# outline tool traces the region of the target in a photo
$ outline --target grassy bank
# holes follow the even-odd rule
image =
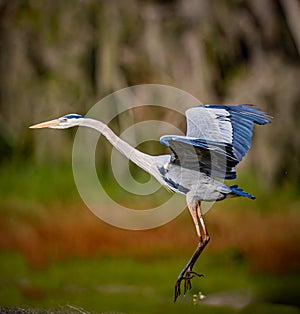
[[[257,185],[254,176],[241,176],[239,184],[259,198],[255,201],[236,199],[218,203],[204,216],[212,239],[196,266],[196,271],[206,274],[204,278],[194,278],[192,291],[173,305],[173,287],[175,279],[193,251],[197,241],[193,225],[187,211],[168,224],[159,228],[143,231],[121,230],[103,223],[88,210],[79,198],[73,179],[71,166],[54,166],[9,164],[1,168],[0,191],[0,307],[35,309],[39,311],[53,310],[67,313],[181,313],[296,313],[299,305],[300,257],[298,245],[300,237],[299,199],[294,189],[286,185],[274,192],[266,192]],[[202,301],[199,297],[199,291],[206,296]]]
[[[175,305],[172,301],[174,280],[180,268],[186,261],[181,258],[167,258],[153,259],[149,261],[138,259],[100,257],[96,259],[86,259],[76,258],[53,263],[44,269],[29,268],[19,255],[2,251],[1,256],[1,285],[0,302],[2,306],[11,307],[22,307],[43,310],[49,309],[70,312],[75,309],[81,309],[85,312],[98,313],[183,313],[190,313],[297,313],[295,302],[298,293],[296,283],[300,278],[300,274],[296,276],[285,275],[280,277],[263,274],[252,275],[243,264],[233,259],[229,253],[215,254],[206,254],[197,268],[204,272],[206,277],[194,280],[192,290],[186,297],[180,298]],[[193,299],[193,295],[198,295],[200,291],[207,296],[202,301]]]

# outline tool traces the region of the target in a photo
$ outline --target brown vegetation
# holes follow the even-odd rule
[[[0,226],[0,248],[12,250],[22,253],[30,265],[37,267],[44,267],[54,260],[75,257],[126,256],[148,259],[163,258],[169,256],[187,256],[192,252],[197,240],[193,225],[187,212],[172,222],[160,228],[143,231],[131,231],[118,229],[104,223],[84,208],[77,207],[70,209],[56,207],[37,217],[17,218],[1,217]],[[211,211],[205,216],[212,240],[206,252],[220,252],[233,249],[239,258],[245,259],[250,265],[253,270],[274,271],[287,272],[300,269],[300,255],[298,247],[300,239],[300,217],[293,211],[283,216],[281,213],[263,214],[256,212],[227,212],[216,209]]]

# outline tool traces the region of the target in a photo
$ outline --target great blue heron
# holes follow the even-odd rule
[[[171,149],[171,155],[150,156],[136,149],[121,139],[106,125],[100,121],[76,114],[69,114],[54,120],[34,125],[29,128],[50,128],[63,129],[75,126],[83,126],[95,129],[105,136],[110,143],[130,160],[153,176],[163,185],[176,192],[185,194],[188,208],[194,222],[199,240],[196,250],[187,264],[180,273],[175,284],[174,302],[181,293],[181,282],[184,281],[184,295],[191,287],[191,279],[195,276],[203,276],[193,271],[194,265],[210,239],[202,216],[201,201],[218,201],[227,198],[240,196],[255,199],[255,197],[245,192],[236,185],[228,186],[217,179],[236,179],[236,167],[250,147],[254,123],[261,125],[268,124],[271,120],[270,116],[251,105],[244,104],[232,106],[207,105],[190,108],[186,111],[187,125],[187,132],[186,136],[169,135],[161,137],[160,142]]]

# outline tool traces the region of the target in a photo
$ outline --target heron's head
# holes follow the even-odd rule
[[[80,123],[84,118],[85,117],[78,114],[68,114],[66,115],[56,119],[30,126],[30,128],[49,128],[62,129],[69,128],[71,127],[80,125]]]

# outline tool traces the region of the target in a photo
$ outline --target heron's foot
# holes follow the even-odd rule
[[[175,284],[175,290],[174,301],[175,303],[177,299],[181,294],[181,282],[184,281],[184,289],[183,294],[185,295],[187,291],[191,289],[192,288],[191,279],[195,277],[202,277],[205,275],[196,273],[197,272],[187,270],[184,274],[180,274]]]

